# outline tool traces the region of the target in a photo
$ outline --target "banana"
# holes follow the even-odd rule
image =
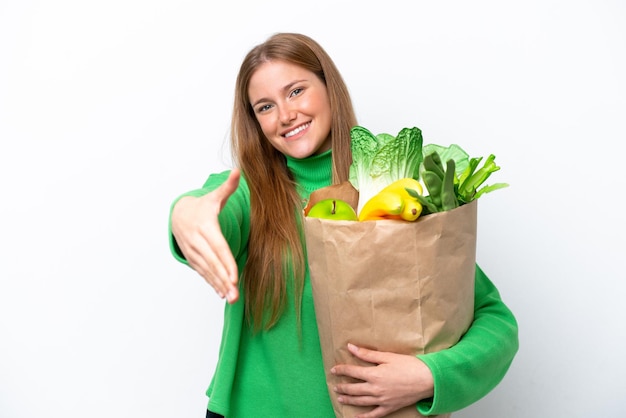
[[[403,197],[398,193],[394,193],[387,191],[381,191],[370,199],[365,204],[359,213],[359,221],[389,219],[397,219],[401,214],[404,208],[405,203]]]

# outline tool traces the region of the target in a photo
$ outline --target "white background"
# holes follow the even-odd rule
[[[620,0],[438,1],[235,1],[222,4],[203,0],[110,0],[105,2],[0,0],[0,231],[0,417],[5,418],[57,417],[176,418],[204,417],[205,390],[213,370],[221,329],[222,302],[193,271],[173,261],[167,243],[167,218],[171,201],[183,192],[200,186],[209,173],[230,167],[227,138],[235,74],[246,51],[275,31],[295,31],[314,36],[334,58],[352,92],[360,123],[375,132],[396,133],[405,126],[420,126],[426,142],[461,145],[473,156],[495,153],[501,169],[492,179],[510,183],[511,187],[480,198],[478,259],[519,319],[521,347],[508,375],[493,392],[455,417],[623,417],[626,413],[626,283],[624,269],[624,124],[626,117],[626,4]]]

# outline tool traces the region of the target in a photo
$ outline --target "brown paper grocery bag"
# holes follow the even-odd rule
[[[476,201],[450,211],[426,215],[413,222],[391,220],[358,222],[305,218],[305,233],[314,302],[328,387],[336,417],[351,417],[370,408],[342,405],[338,403],[332,387],[342,379],[330,373],[331,366],[341,363],[357,364],[357,360],[347,350],[348,342],[372,349],[413,355],[445,349],[455,344],[468,328],[473,319],[477,208]],[[342,184],[321,190],[313,194],[305,212],[319,199],[327,197],[342,198],[356,207],[355,192],[351,185]],[[390,417],[422,417],[414,405],[392,413]]]

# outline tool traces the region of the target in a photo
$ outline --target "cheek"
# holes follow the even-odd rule
[[[268,118],[258,118],[257,116],[257,121],[260,127],[262,132],[264,133],[266,137],[270,137],[275,129],[274,123]]]
[[[330,109],[330,103],[325,103],[321,110],[321,114],[324,116],[322,118],[324,122],[324,129],[330,131],[333,117],[332,118],[332,113]]]
[[[330,121],[332,118],[332,113],[331,109],[330,100],[328,96],[324,95],[324,97],[321,97],[318,101],[317,105],[318,111],[321,115],[323,115],[326,120],[327,118],[327,120],[330,125]]]

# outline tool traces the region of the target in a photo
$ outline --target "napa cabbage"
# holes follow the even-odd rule
[[[351,139],[352,163],[350,167],[349,180],[353,187],[359,191],[357,213],[368,200],[394,181],[404,178],[410,178],[419,179],[419,172],[423,157],[422,149],[423,143],[422,132],[418,127],[404,128],[395,136],[386,133],[376,134],[361,126],[356,126],[351,129]]]

